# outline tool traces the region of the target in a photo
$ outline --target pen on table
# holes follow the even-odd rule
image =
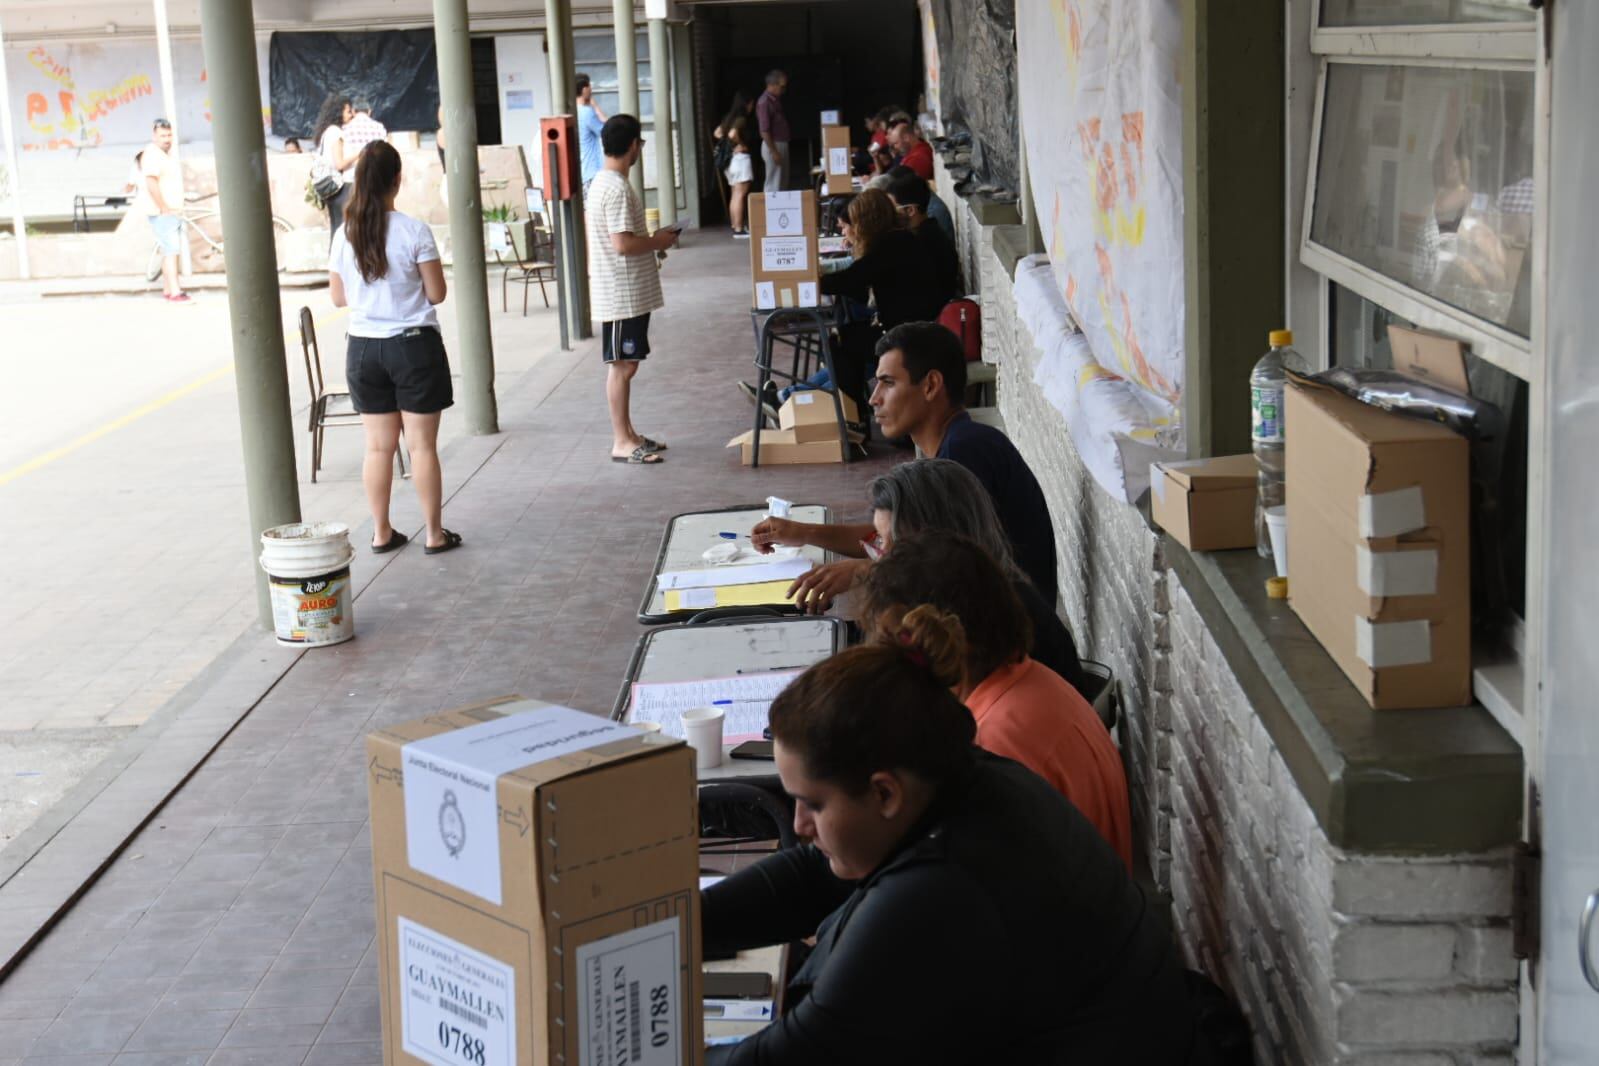
[[[720,538],[728,540],[738,540],[739,534],[732,532],[722,531],[717,534]]]

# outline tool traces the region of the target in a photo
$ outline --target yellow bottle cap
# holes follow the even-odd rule
[[[1286,599],[1288,595],[1288,578],[1275,576],[1266,580],[1266,589],[1268,597],[1272,599]]]
[[[1268,338],[1270,346],[1275,347],[1283,347],[1290,346],[1293,342],[1293,331],[1285,329],[1274,330],[1269,332]]]

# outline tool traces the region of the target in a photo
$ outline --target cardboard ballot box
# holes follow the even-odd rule
[[[1455,706],[1471,701],[1470,609],[1469,460],[1467,440],[1441,425],[1386,412],[1324,387],[1291,381],[1285,397],[1289,588],[1291,606],[1374,709]]]
[[[807,190],[749,196],[748,224],[751,232],[750,249],[755,308],[763,310],[796,307],[815,307],[819,305],[817,242],[819,224],[815,194]]]
[[[822,166],[828,195],[841,195],[852,192],[852,178],[850,143],[850,132],[848,127],[837,125],[829,125],[822,128]]]
[[[779,429],[785,431],[792,431],[798,443],[826,441],[836,444],[840,435],[832,392],[821,390],[801,390],[792,394],[779,408]],[[839,394],[846,423],[858,423],[860,419],[857,406],[848,395]],[[763,433],[763,451],[766,437]]]
[[[702,1044],[696,785],[693,752],[681,743],[567,708],[511,697],[420,719],[370,734],[367,745],[384,1062],[390,1064],[511,1066],[598,1063],[687,1066],[700,1060]]]
[[[1253,454],[1153,464],[1151,475],[1152,516],[1159,525],[1189,550],[1222,550],[1256,546],[1254,519],[1258,475],[1257,460]]]

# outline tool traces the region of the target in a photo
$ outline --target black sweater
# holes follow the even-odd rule
[[[921,1066],[1020,1063],[1165,1066],[1187,1062],[1194,1034],[1183,974],[1164,923],[1092,825],[1047,783],[1016,763],[980,751],[969,781],[949,792],[878,871],[856,885],[833,878],[824,856],[812,845],[780,852],[708,889],[703,896],[706,951],[726,952],[817,936],[816,947],[789,987],[784,1015],[737,1046],[710,1048],[706,1066],[843,1066],[911,1062]]]
[[[883,235],[872,244],[869,254],[855,260],[849,267],[820,278],[821,291],[826,294],[848,296],[863,302],[874,293],[880,322],[886,330],[905,322],[936,320],[939,312],[951,297],[947,266],[939,257],[928,255],[926,244],[908,230],[893,230]]]

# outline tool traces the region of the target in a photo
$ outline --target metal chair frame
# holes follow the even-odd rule
[[[302,307],[299,314],[299,329],[311,398],[308,414],[308,429],[311,439],[311,483],[316,483],[323,453],[323,435],[326,428],[361,427],[361,416],[353,407],[353,401],[348,390],[328,390],[325,385],[313,314],[309,307]],[[396,452],[397,470],[402,479],[408,477],[403,436]]]
[[[502,268],[502,312],[508,312],[508,285],[513,282],[521,283],[523,290],[523,302],[522,315],[526,315],[528,310],[529,288],[533,282],[538,282],[546,309],[550,307],[546,283],[558,281],[558,267],[553,261],[554,251],[553,236],[547,228],[536,221],[530,233],[532,237],[528,259],[524,260],[516,250],[513,240],[511,249],[512,261],[506,261],[499,250],[494,251],[496,261]],[[550,260],[540,260],[540,248],[548,248]]]

